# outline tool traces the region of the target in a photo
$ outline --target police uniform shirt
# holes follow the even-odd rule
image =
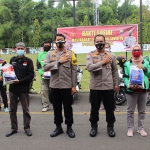
[[[44,71],[51,71],[51,78],[50,87],[53,88],[63,89],[68,88],[76,87],[77,81],[77,60],[73,51],[69,50],[65,50],[61,51],[53,50],[55,51],[50,51],[48,52],[44,61]],[[69,54],[71,59],[70,61],[63,63],[59,63],[60,56],[66,55]]]
[[[96,50],[87,54],[86,59],[86,65],[87,69],[90,73],[91,77],[90,82],[90,89],[95,90],[110,90],[114,89],[114,86],[118,86],[119,82],[118,80],[119,78],[118,71],[116,63],[116,58],[113,54],[105,52],[106,53],[101,54]],[[102,63],[101,62],[103,57],[108,57],[108,56],[112,58],[112,61],[113,62],[102,65]]]

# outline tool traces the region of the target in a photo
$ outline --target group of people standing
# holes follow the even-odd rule
[[[75,134],[72,128],[73,122],[73,110],[72,106],[73,100],[73,94],[76,93],[77,75],[77,59],[73,51],[65,48],[65,36],[62,34],[56,34],[55,39],[55,43],[57,47],[54,51],[50,51],[51,47],[51,43],[48,41],[44,41],[44,48],[43,52],[39,53],[38,58],[37,65],[38,71],[41,76],[41,89],[42,103],[43,107],[42,110],[43,112],[48,111],[50,104],[49,98],[50,97],[54,112],[54,123],[56,126],[55,130],[50,134],[51,137],[55,137],[64,132],[62,126],[63,121],[62,110],[62,106],[63,104],[64,111],[65,123],[67,126],[66,132],[70,138],[74,138]],[[104,35],[96,35],[94,38],[94,42],[96,49],[87,54],[86,59],[86,66],[91,75],[90,80],[90,101],[91,105],[90,116],[89,120],[91,124],[91,129],[89,135],[94,138],[97,134],[98,130],[99,113],[100,105],[102,101],[106,112],[107,132],[110,137],[115,137],[114,125],[115,121],[114,108],[114,93],[119,91],[119,80],[118,71],[116,63],[116,57],[111,53],[105,50],[105,45],[106,43]],[[135,106],[138,105],[138,132],[143,136],[148,136],[144,129],[144,124],[146,104],[147,92],[149,88],[148,79],[150,76],[150,66],[147,60],[144,60],[142,57],[141,49],[139,45],[135,45],[132,49],[132,55],[131,59],[124,64],[124,80],[126,88],[127,108],[127,136],[133,136],[134,120],[134,116]],[[16,133],[18,129],[16,111],[17,113],[18,96],[21,102],[23,110],[24,123],[24,127],[25,133],[29,136],[33,135],[30,129],[30,123],[31,117],[29,111],[29,82],[33,79],[34,75],[34,70],[32,60],[24,56],[25,48],[25,44],[21,42],[16,44],[17,53],[16,57],[11,58],[10,62],[13,66],[18,80],[14,81],[14,84],[11,84],[9,88],[10,106],[10,110],[11,130],[5,135],[8,137]],[[130,71],[130,67],[133,65],[137,65],[138,68],[143,70],[144,74],[144,89],[142,89],[137,85],[129,85]],[[43,73],[47,71],[51,71],[51,76],[50,80],[43,79]],[[49,92],[52,94],[49,97]]]

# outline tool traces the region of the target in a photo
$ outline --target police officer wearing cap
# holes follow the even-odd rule
[[[31,117],[29,111],[29,87],[30,83],[34,77],[34,69],[32,60],[24,55],[25,53],[25,44],[22,42],[20,42],[16,44],[16,50],[17,56],[15,56],[10,59],[10,63],[13,67],[18,80],[12,81],[15,83],[11,84],[10,83],[9,89],[10,107],[10,113],[11,129],[6,135],[6,137],[8,137],[16,133],[17,133],[18,128],[17,117],[17,113],[18,97],[20,101],[22,106],[23,111],[24,129],[27,136],[32,136],[32,133],[30,129],[30,125]]]
[[[67,124],[67,133],[70,138],[74,138],[75,134],[73,130],[72,131],[73,117],[73,111],[72,107],[73,99],[73,95],[76,91],[77,77],[77,60],[73,51],[65,49],[65,36],[62,34],[57,34],[55,38],[56,41],[55,41],[57,48],[56,50],[48,52],[44,61],[44,70],[46,71],[51,70],[51,79],[50,83],[51,93],[51,99],[53,104],[54,112],[54,122],[56,126],[56,129],[49,136],[54,137],[64,132],[61,126],[61,125],[63,121],[62,110],[62,106],[63,104],[65,120],[65,124]]]
[[[93,51],[87,54],[86,61],[86,65],[87,69],[90,73],[91,77],[90,82],[90,96],[91,110],[90,117],[89,121],[91,122],[91,127],[90,136],[94,138],[97,134],[98,127],[99,115],[100,104],[102,100],[106,111],[107,133],[108,132],[109,137],[113,137],[115,136],[114,127],[115,118],[114,113],[114,89],[117,93],[119,87],[118,84],[119,83],[118,78],[119,80],[118,74],[118,70],[117,68],[115,56],[109,52],[105,52],[105,36],[103,35],[96,35],[94,39],[95,47],[96,45],[96,50]]]

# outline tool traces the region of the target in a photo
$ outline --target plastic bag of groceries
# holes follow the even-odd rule
[[[13,84],[14,82],[12,81],[17,80],[18,80],[15,73],[12,65],[10,64],[6,64],[2,67],[3,77],[3,84],[5,85],[9,84]]]
[[[43,78],[46,79],[50,79],[51,75],[51,71],[46,71],[45,73],[44,71]]]
[[[136,85],[137,85],[141,88],[144,88],[144,75],[143,70],[138,68],[136,65],[132,65],[130,68],[130,75],[129,86]]]

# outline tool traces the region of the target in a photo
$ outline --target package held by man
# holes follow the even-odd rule
[[[48,71],[44,72],[44,77],[42,78],[46,79],[50,79],[51,75],[51,71]]]
[[[5,85],[15,83],[12,81],[17,80],[17,78],[12,65],[10,64],[6,64],[2,67],[3,77],[3,84]]]

